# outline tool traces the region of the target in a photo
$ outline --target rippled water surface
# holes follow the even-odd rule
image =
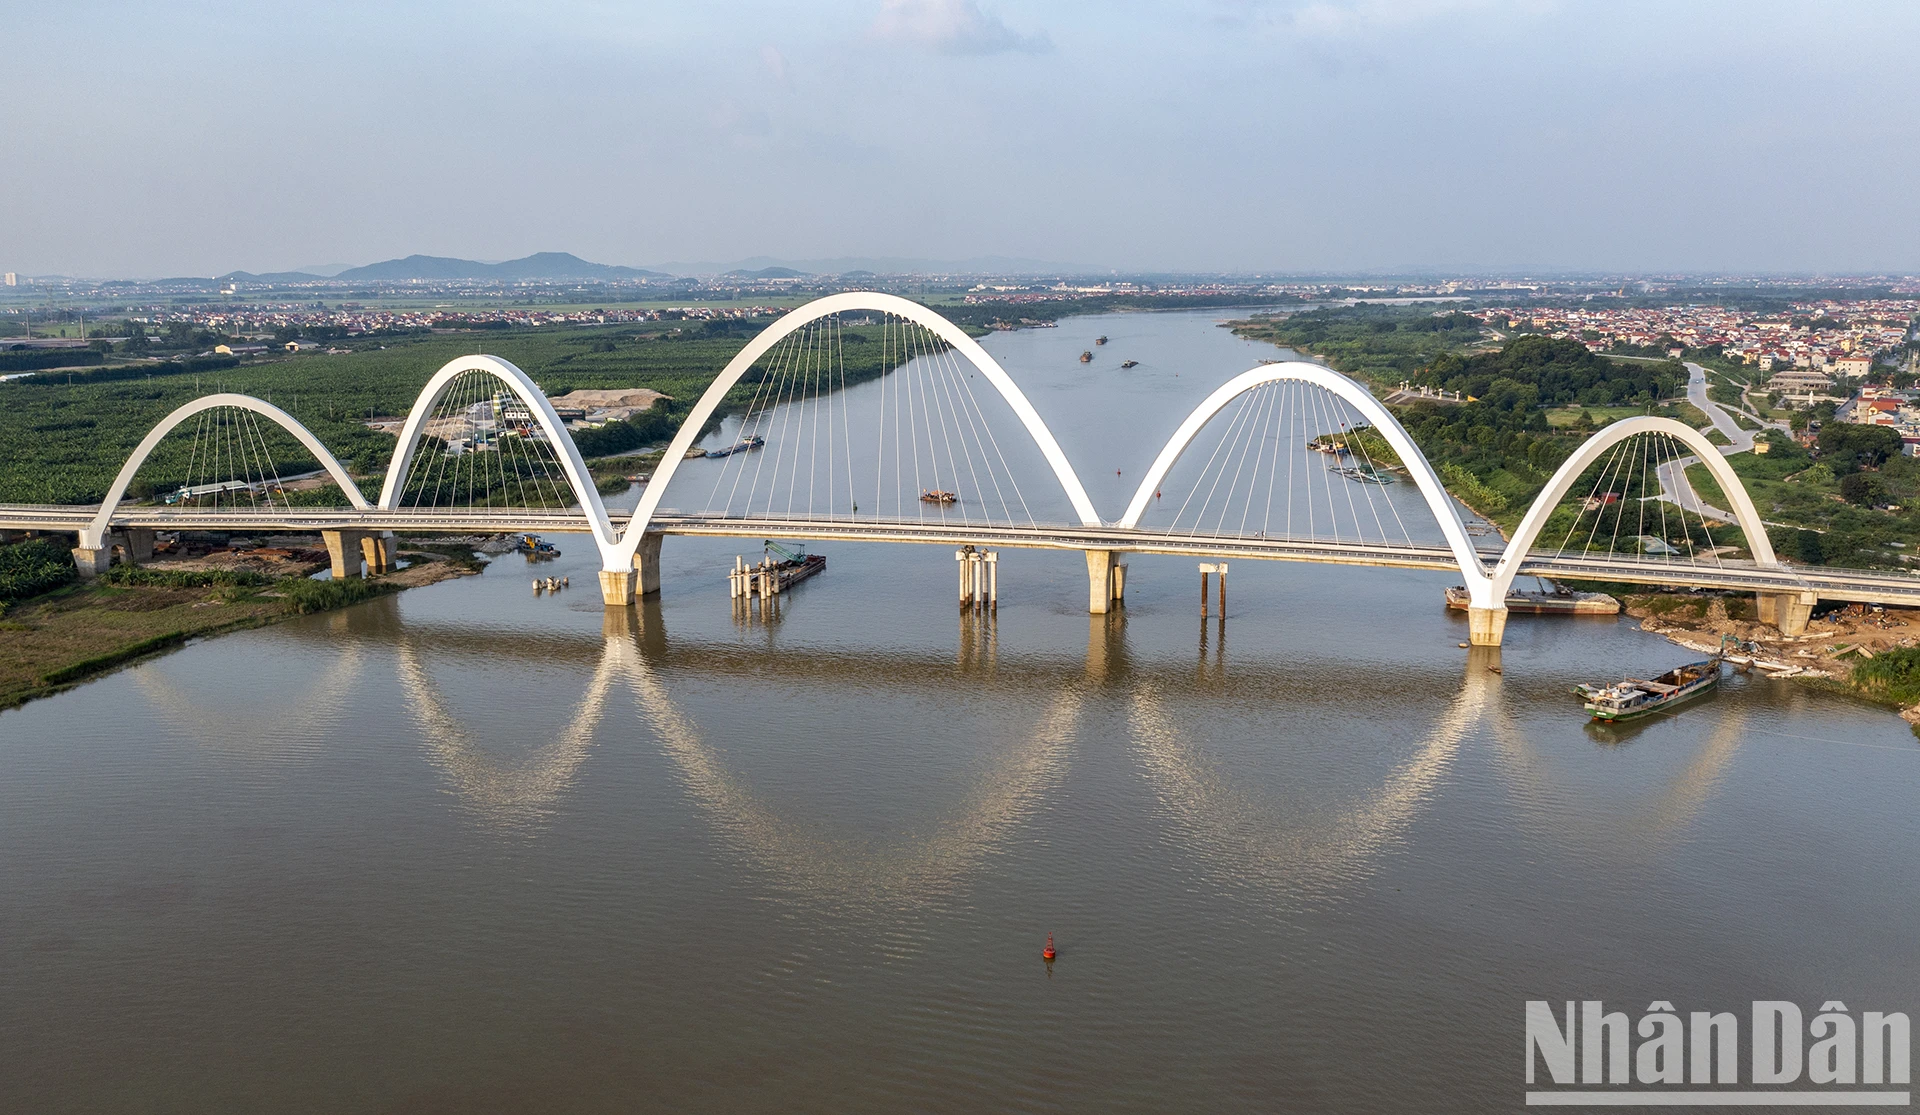
[[[1513,617],[1500,655],[1458,649],[1466,628],[1440,602],[1448,577],[1401,571],[1235,562],[1228,620],[1199,620],[1192,560],[1132,557],[1125,612],[1088,618],[1079,555],[1005,551],[997,622],[956,616],[952,555],[939,548],[832,545],[829,571],[788,596],[776,623],[735,621],[721,576],[741,542],[668,539],[663,594],[631,612],[601,608],[587,539],[558,537],[573,590],[535,598],[522,560],[338,613],[211,640],[0,716],[0,1108],[23,1111],[1030,1110],[1480,1110],[1520,1106],[1523,1001],[1603,998],[1636,1016],[1654,998],[1716,1011],[1765,997],[1913,1012],[1920,980],[1915,738],[1885,710],[1746,675],[1672,718],[1605,735],[1584,725],[1570,685],[1683,662],[1690,653],[1616,621]],[[1234,340],[1203,314],[1084,318],[987,342],[1048,417],[1109,518],[1186,408],[1272,350]],[[1113,339],[1091,366],[1073,360],[1101,332]],[[1050,930],[1061,954],[1050,970],[1038,954]]]

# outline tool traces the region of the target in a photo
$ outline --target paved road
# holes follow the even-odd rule
[[[1690,362],[1685,365],[1689,372],[1688,398],[1690,403],[1707,415],[1715,428],[1730,441],[1722,452],[1730,454],[1750,451],[1755,439],[1754,431],[1744,429],[1722,406],[1709,397],[1706,369],[1699,364]]]
[[[1730,443],[1721,450],[1727,455],[1751,451],[1757,432],[1743,428],[1724,407],[1709,397],[1706,369],[1697,363],[1688,362],[1684,365],[1689,370],[1688,401],[1708,417],[1713,425]],[[1693,489],[1686,475],[1686,467],[1699,462],[1697,457],[1687,456],[1658,467],[1657,476],[1661,486],[1660,500],[1674,504],[1685,511],[1731,523],[1735,520],[1732,513],[1705,503]]]
[[[1662,490],[1656,499],[1673,504],[1683,511],[1731,524],[1737,521],[1731,512],[1706,503],[1692,487],[1684,469],[1700,461],[1696,456],[1687,456],[1672,460],[1657,467],[1655,474]]]

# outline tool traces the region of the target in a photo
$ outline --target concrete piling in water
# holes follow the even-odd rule
[[[1086,550],[1085,553],[1089,578],[1089,614],[1106,614],[1111,611],[1114,603],[1122,599],[1120,589],[1124,576],[1121,565],[1116,561],[1121,552],[1110,550]]]
[[[978,549],[971,545],[966,545],[955,551],[958,574],[958,602],[962,611],[997,612],[997,552]]]
[[[1218,614],[1223,622],[1226,617],[1226,575],[1229,563],[1199,563],[1198,568],[1200,575],[1200,616],[1205,619],[1209,614],[1209,575],[1218,576]]]

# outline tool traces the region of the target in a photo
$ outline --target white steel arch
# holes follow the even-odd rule
[[[1097,526],[1102,523],[1078,477],[1050,430],[1008,374],[972,337],[936,312],[904,298],[876,292],[849,292],[820,298],[790,311],[755,337],[721,372],[689,413],[663,457],[643,495],[620,544],[624,561],[609,560],[608,569],[627,569],[651,518],[686,452],[728,392],[760,357],[790,334],[816,320],[835,313],[862,310],[892,314],[926,328],[958,350],[989,380],[1017,415],[1052,468],[1084,526]]]
[[[1575,480],[1606,451],[1627,438],[1644,433],[1662,433],[1678,439],[1697,455],[1726,495],[1756,563],[1766,567],[1779,565],[1764,523],[1743,484],[1720,451],[1697,430],[1673,419],[1646,415],[1627,418],[1608,425],[1587,440],[1563,463],[1525,514],[1491,575],[1501,601],[1549,517]]]
[[[196,399],[176,409],[159,422],[136,447],[121,469],[92,521],[80,534],[80,548],[95,549],[103,547],[112,516],[138,470],[161,440],[184,420],[207,410],[225,406],[244,409],[268,418],[296,437],[331,476],[355,509],[368,510],[369,504],[344,468],[322,442],[296,419],[276,406],[251,396],[231,393],[218,393]]]
[[[1354,406],[1387,440],[1402,461],[1433,512],[1465,578],[1475,607],[1494,607],[1503,596],[1492,594],[1492,581],[1484,564],[1471,542],[1440,479],[1412,439],[1384,405],[1356,381],[1321,365],[1304,361],[1283,361],[1249,370],[1224,383],[1194,409],[1176,431],[1151,466],[1118,525],[1136,529],[1154,493],[1201,429],[1231,401],[1256,387],[1278,382],[1299,382],[1323,388]]]
[[[461,356],[443,366],[425,385],[409,413],[385,479],[378,506],[382,510],[397,510],[409,469],[416,454],[423,429],[437,403],[458,376],[469,371],[482,371],[495,377],[524,402],[554,448],[572,489],[584,508],[603,556],[609,556],[619,541],[604,504],[579,451],[545,395],[524,371],[505,359],[486,355]]]

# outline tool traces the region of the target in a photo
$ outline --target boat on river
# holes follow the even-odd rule
[[[944,490],[923,490],[920,496],[922,502],[941,504],[956,504],[959,500],[957,493]]]
[[[1614,615],[1620,612],[1619,601],[1608,594],[1573,591],[1549,582],[1548,587],[1540,591],[1510,590],[1505,601],[1508,611],[1529,614],[1586,615]],[[1458,610],[1468,610],[1472,604],[1466,586],[1452,586],[1446,592],[1447,607]]]
[[[760,448],[764,445],[764,438],[758,435],[751,435],[743,438],[728,446],[706,451],[703,455],[708,458],[723,458],[733,454]]]
[[[1094,342],[1096,346],[1105,345],[1109,339],[1105,335],[1101,335],[1096,338]]]
[[[1684,664],[1650,679],[1629,678],[1608,686],[1582,686],[1578,689],[1586,698],[1584,706],[1594,722],[1617,723],[1632,720],[1669,709],[1714,687],[1720,679],[1725,644],[1723,639],[1722,650],[1705,660]]]
[[[1129,369],[1138,365],[1139,361],[1130,359],[1122,362],[1121,367],[1123,369]]]
[[[1093,357],[1090,350],[1083,350],[1079,357],[1079,361],[1083,363],[1090,363]]]

